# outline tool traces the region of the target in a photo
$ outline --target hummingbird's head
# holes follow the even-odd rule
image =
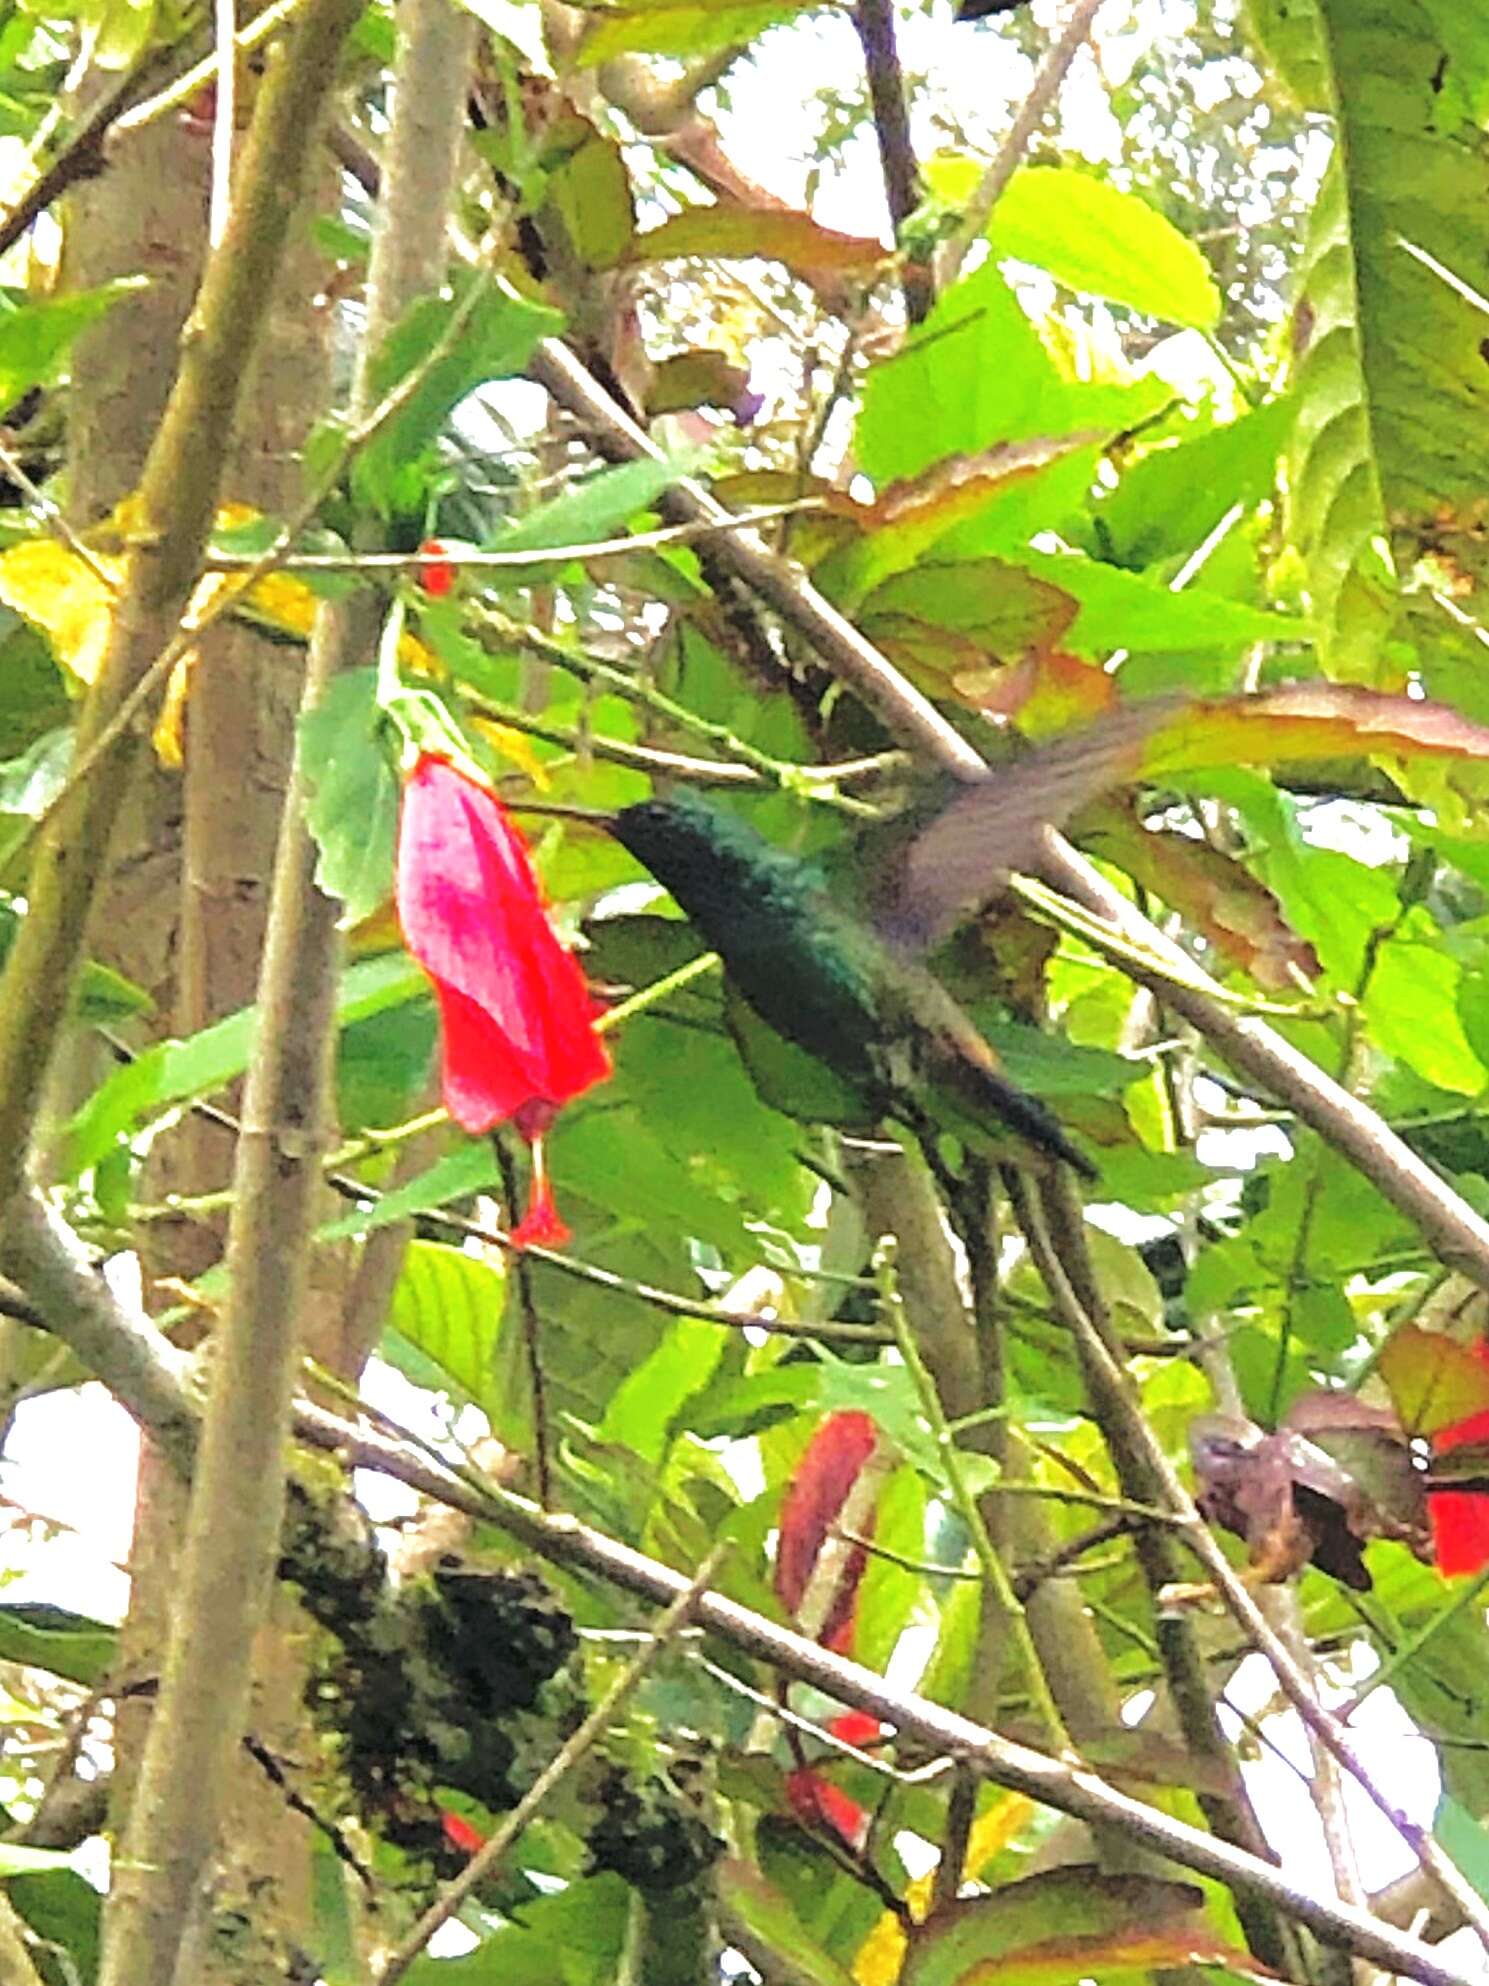
[[[682,788],[663,799],[654,799],[626,808],[615,817],[609,832],[632,853],[691,916],[748,900],[763,844],[753,828],[698,794]]]

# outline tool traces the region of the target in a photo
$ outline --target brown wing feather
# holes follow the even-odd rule
[[[995,895],[1010,871],[1032,867],[1043,828],[1061,826],[1087,802],[1136,775],[1146,737],[1182,705],[1182,697],[1158,697],[1119,709],[1074,732],[1037,747],[1014,763],[967,783],[905,848],[879,899],[877,922],[886,940],[902,953],[932,950]]]

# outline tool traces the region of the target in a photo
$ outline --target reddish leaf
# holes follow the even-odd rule
[[[1058,648],[1042,648],[1009,667],[995,671],[960,673],[952,676],[952,688],[987,715],[1015,720],[1023,734],[1035,740],[1093,720],[1114,707],[1118,701],[1116,680],[1106,672]]]
[[[825,1419],[806,1447],[783,1502],[775,1570],[775,1590],[784,1607],[794,1616],[799,1609],[829,1531],[877,1442],[874,1421],[863,1412],[838,1412]],[[847,1555],[842,1575],[818,1637],[823,1644],[844,1653],[851,1647],[853,1620],[858,1587],[868,1560],[863,1547],[856,1544]]]
[[[1489,1411],[1489,1357],[1482,1346],[1471,1347],[1443,1334],[1409,1324],[1397,1330],[1381,1351],[1377,1365],[1401,1423],[1408,1433],[1435,1437],[1445,1431],[1456,1431],[1467,1421]]]
[[[1318,1390],[1300,1396],[1276,1431],[1270,1434],[1244,1417],[1200,1415],[1190,1424],[1189,1439],[1199,1506],[1210,1520],[1246,1539],[1252,1577],[1275,1584],[1311,1563],[1358,1591],[1369,1591],[1371,1580],[1363,1560],[1363,1546],[1374,1537],[1395,1538],[1424,1556],[1426,1541],[1421,1479],[1413,1468],[1408,1442],[1394,1415],[1345,1393]]]
[[[867,1810],[836,1786],[820,1769],[803,1764],[786,1777],[786,1794],[793,1811],[805,1824],[830,1829],[855,1848],[862,1845],[867,1836],[870,1817]],[[879,1739],[885,1727],[869,1713],[851,1710],[834,1717],[827,1727],[834,1736],[861,1749]]]
[[[1489,763],[1489,728],[1475,724],[1447,705],[1347,684],[1315,681],[1284,686],[1254,695],[1174,702],[1171,718],[1154,729],[1142,762],[1145,775],[1240,763],[1272,765],[1347,755],[1399,760],[1428,759]]]
[[[1193,1960],[1226,1964],[1253,1975],[1275,1977],[1248,1955],[1227,1946],[1205,1925],[1202,1891],[1192,1885],[1153,1877],[1105,1874],[1088,1867],[1065,1867],[1005,1885],[994,1894],[956,1901],[940,1911],[915,1935],[899,1986],[981,1986],[982,1982],[1042,1981],[1051,1986],[1120,1969],[1181,1966]]]
[[[850,236],[823,227],[804,212],[787,208],[759,207],[721,199],[712,205],[694,207],[637,236],[626,259],[633,263],[656,262],[694,256],[777,260],[805,280],[822,271],[858,273],[868,278],[882,263],[888,251],[877,239]]]
[[[1110,809],[1089,842],[1095,854],[1109,854],[1133,879],[1149,888],[1209,939],[1219,952],[1267,991],[1293,991],[1317,978],[1322,968],[1313,946],[1290,929],[1273,894],[1233,858],[1209,844],[1176,832],[1143,830],[1131,817]]]
[[[801,1767],[792,1771],[786,1778],[786,1793],[793,1812],[804,1825],[832,1831],[852,1847],[861,1847],[867,1835],[870,1817],[866,1809],[815,1768]]]
[[[762,396],[751,389],[749,373],[718,350],[704,348],[674,354],[656,364],[646,391],[646,408],[653,415],[712,405],[731,414],[738,426],[749,426],[761,410]]]

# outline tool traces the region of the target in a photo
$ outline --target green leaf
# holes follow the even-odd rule
[[[0,407],[9,408],[31,388],[50,381],[73,341],[114,307],[123,297],[146,286],[143,278],[129,277],[66,295],[26,302],[0,313]]]
[[[1292,409],[1287,398],[1278,398],[1228,423],[1149,451],[1124,472],[1117,489],[1094,505],[1093,516],[1105,556],[1114,563],[1134,570],[1193,552],[1235,503],[1250,509],[1270,496],[1276,482],[1278,458],[1292,426]]]
[[[521,372],[541,338],[559,333],[563,321],[557,312],[503,291],[480,275],[468,279],[484,286],[452,347],[430,363],[427,356],[441,344],[456,309],[464,309],[470,291],[464,288],[456,300],[429,296],[414,304],[386,340],[372,368],[373,399],[378,402],[402,382],[411,381],[406,400],[358,455],[351,469],[355,496],[383,515],[394,515],[414,501],[424,482],[417,465],[459,403],[480,386]]]
[[[822,5],[822,0],[625,0],[593,20],[580,46],[580,60],[591,66],[624,54],[638,52],[685,57],[702,55],[748,42],[767,29]]]
[[[33,1667],[91,1687],[98,1681],[114,1659],[118,1637],[111,1627],[64,1609],[23,1604],[0,1604],[0,1659]]]
[[[100,1932],[102,1900],[96,1889],[69,1865],[16,1875],[6,1883],[6,1899],[43,1945],[37,1954],[38,1970],[48,1986],[90,1986],[97,1976],[101,1941]],[[70,1971],[59,1962],[65,1953]]]
[[[416,1240],[409,1242],[389,1311],[389,1327],[431,1361],[467,1398],[482,1404],[488,1397],[505,1298],[505,1265],[487,1256],[475,1257],[447,1244]]]
[[[1040,266],[1072,289],[1108,299],[1150,316],[1199,329],[1213,329],[1220,315],[1220,297],[1204,255],[1167,218],[1145,200],[1081,169],[1061,166],[1025,166],[1014,173],[992,213],[987,232],[996,253]]]
[[[942,1909],[916,1936],[901,1976],[901,1986],[1033,1986],[1033,1981],[1062,1986],[1071,1979],[1154,1966],[1182,1965],[1192,1958],[1233,1959],[1252,1970],[1243,1953],[1228,1953],[1197,1916],[1205,1894],[1195,1885],[1144,1876],[1108,1875],[1091,1868],[1066,1867],[1007,1884],[995,1894],[956,1901]]]
[[[867,276],[885,260],[886,250],[876,238],[849,236],[822,226],[803,211],[723,201],[691,207],[635,237],[627,260],[634,264],[700,256],[777,260],[803,278],[827,271]]]
[[[408,1986],[611,1986],[618,1974],[630,1915],[631,1890],[621,1878],[610,1873],[576,1880],[560,1891],[520,1905],[509,1921],[469,1954],[455,1959],[420,1958],[407,1973]]]
[[[952,286],[894,356],[874,366],[867,377],[855,439],[855,456],[878,487],[916,476],[933,463],[954,455],[979,456],[1000,444],[1066,436],[1083,430],[1118,431],[1152,412],[1168,393],[1155,379],[1124,387],[1065,381],[996,265],[990,262]],[[1084,498],[1090,467],[1079,453],[1039,478],[1037,511],[1023,535],[1048,526],[1063,500],[1071,508]],[[1003,525],[1000,542],[1016,543],[1012,512],[1000,507]]]
[[[659,495],[689,472],[691,464],[682,460],[646,458],[601,471],[492,537],[487,548],[498,552],[531,551],[584,545],[614,536],[637,513],[649,509]],[[531,584],[536,574],[524,571],[512,576],[524,584]]]
[[[1489,1900],[1489,1830],[1458,1801],[1447,1795],[1440,1802],[1432,1831],[1438,1843],[1461,1873],[1466,1877],[1481,1898]]]
[[[731,1918],[738,1922],[747,1951],[768,1977],[776,1973],[803,1986],[852,1986],[852,1975],[811,1937],[787,1897],[758,1869],[738,1858],[731,1858],[721,1865],[716,1877],[719,1899],[727,1923]]]
[[[922,1575],[877,1552],[869,1557],[860,1589],[853,1638],[853,1658],[873,1669],[882,1670],[892,1655],[925,1583]],[[875,1505],[873,1535],[876,1546],[903,1559],[919,1560],[925,1557],[925,1519],[926,1493],[924,1479],[914,1467],[905,1466],[894,1470],[881,1488]]]
[[[382,1194],[376,1203],[345,1214],[321,1228],[316,1238],[324,1243],[368,1233],[387,1225],[500,1185],[501,1172],[488,1139],[467,1139],[411,1180]]]
[[[242,1010],[184,1040],[172,1038],[156,1044],[110,1076],[78,1110],[65,1130],[61,1162],[64,1177],[73,1177],[106,1157],[117,1141],[166,1108],[220,1088],[243,1073],[253,1049],[258,1020],[256,1007]],[[359,961],[344,974],[336,1008],[340,1028],[426,994],[428,981],[401,952]]]
[[[305,819],[320,851],[316,877],[323,890],[343,901],[342,929],[367,919],[391,899],[400,788],[383,741],[375,668],[342,671],[300,723],[301,765],[311,788]]]
[[[635,236],[635,216],[629,176],[619,144],[582,119],[573,120],[584,135],[561,159],[553,159],[545,149],[543,164],[548,175],[547,199],[561,220],[572,251],[585,271],[600,272],[614,268],[624,259]]]
[[[1387,546],[1406,564],[1447,536],[1447,550],[1472,562],[1479,556],[1471,534],[1454,529],[1455,513],[1470,511],[1489,479],[1489,374],[1481,353],[1486,317],[1472,297],[1489,295],[1489,243],[1478,223],[1489,202],[1489,163],[1476,130],[1441,130],[1435,111],[1445,57],[1430,11],[1416,0],[1300,0],[1268,9],[1270,42],[1286,69],[1336,121],[1337,146],[1317,201],[1297,289],[1294,325],[1296,426],[1289,457],[1290,529],[1307,563],[1325,670],[1366,681],[1400,674],[1385,647],[1396,602]]]
[[[661,1343],[612,1395],[599,1430],[600,1438],[627,1447],[653,1466],[661,1461],[669,1425],[687,1401],[707,1384],[716,1369],[725,1347],[725,1334],[716,1324],[681,1317],[669,1327]]]
[[[58,796],[66,780],[73,759],[73,732],[69,726],[45,732],[19,757],[0,764],[0,811],[34,820],[40,817]]]

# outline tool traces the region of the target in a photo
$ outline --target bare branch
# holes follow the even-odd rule
[[[937,288],[946,289],[954,282],[971,247],[982,234],[998,200],[1054,100],[1078,52],[1089,35],[1102,0],[1078,0],[1066,26],[1050,48],[1030,90],[998,152],[969,201],[954,235],[943,245],[937,256]]]

